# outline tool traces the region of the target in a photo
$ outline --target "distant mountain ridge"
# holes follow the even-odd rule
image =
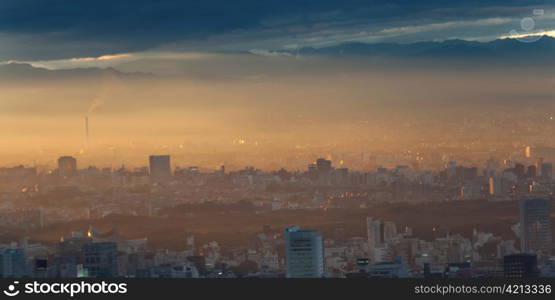
[[[314,57],[325,57],[333,59],[356,57],[363,60],[353,60],[359,68],[366,69],[375,66],[391,67],[392,63],[402,67],[409,63],[422,67],[430,66],[434,63],[450,67],[453,65],[474,67],[484,65],[491,66],[496,65],[501,67],[510,66],[520,68],[525,66],[540,67],[549,72],[555,64],[555,38],[544,36],[533,42],[525,42],[514,39],[501,39],[485,42],[458,40],[419,42],[408,44],[384,43],[370,44],[358,42],[346,43],[329,47],[317,48],[308,47],[289,52],[292,58],[297,56]],[[316,60],[312,63],[308,63],[291,59],[290,64],[285,67],[273,60],[255,60],[251,65],[248,55],[260,57],[260,55],[246,52],[240,70],[231,68],[237,64],[235,59],[231,65],[225,58],[194,61],[185,63],[169,61],[172,67],[179,66],[188,72],[185,76],[197,77],[199,73],[202,78],[212,78],[240,76],[255,74],[272,74],[276,72],[285,76],[312,68],[321,71],[320,65],[322,61]],[[0,82],[13,81],[24,79],[85,79],[113,77],[123,79],[129,79],[152,78],[157,76],[152,73],[134,72],[136,70],[144,70],[149,68],[140,65],[129,68],[141,60],[129,63],[107,68],[92,67],[86,68],[58,69],[54,70],[34,66],[28,63],[20,63],[16,62],[0,64]],[[167,60],[160,60],[161,66],[168,65]],[[360,63],[367,60],[368,64]],[[125,72],[126,68],[131,72]],[[335,70],[329,69],[330,73]]]
[[[39,67],[32,66],[31,64],[13,62],[0,65],[0,79],[18,79],[22,78],[37,79],[75,78],[87,78],[104,77],[108,76],[122,78],[134,78],[151,77],[155,75],[148,73],[140,73],[142,72],[130,73],[122,72],[111,67],[107,68],[84,68],[62,69],[53,70]]]
[[[319,55],[334,56],[338,57],[347,56],[401,57],[411,59],[425,58],[448,59],[515,59],[538,60],[555,58],[555,39],[548,36],[543,36],[536,41],[532,42],[526,42],[515,39],[500,39],[488,42],[483,42],[460,40],[448,40],[440,42],[420,42],[408,44],[383,43],[371,44],[356,42],[321,48],[315,48],[309,47],[300,49],[297,54],[309,56]]]

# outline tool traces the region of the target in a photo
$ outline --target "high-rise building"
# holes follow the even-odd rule
[[[526,199],[519,201],[521,241],[521,251],[527,253],[549,252],[552,247],[552,231],[550,221],[550,199]]]
[[[310,163],[312,164],[308,164],[308,175],[311,180],[317,180],[318,178],[318,172],[317,165],[314,163]]]
[[[531,156],[531,147],[529,146],[525,146],[523,150],[523,156],[526,158],[530,158]]]
[[[316,162],[317,170],[322,172],[323,171],[325,172],[333,170],[332,169],[332,162],[323,158],[319,158]]]
[[[381,221],[375,220],[371,217],[367,217],[367,229],[368,247],[368,251],[369,257],[372,263],[376,263],[377,257],[376,249],[382,246],[383,241],[382,234],[383,231],[381,230],[382,226]]]
[[[385,223],[384,221],[384,226],[383,230],[384,232],[383,236],[384,238],[384,242],[388,242],[395,239],[397,237],[398,231],[397,233],[397,228],[395,223],[390,221],[386,221]]]
[[[324,276],[324,253],[323,238],[318,230],[303,230],[298,226],[290,226],[285,229],[286,255],[286,276],[289,278],[320,278]]]
[[[537,256],[534,254],[513,254],[513,255],[504,256],[503,263],[504,276],[507,278],[532,278],[537,277],[539,273],[537,266]]]
[[[537,169],[535,165],[529,165],[527,169],[527,177],[531,179],[535,179],[537,175]]]
[[[524,178],[526,174],[525,166],[523,164],[517,163],[516,163],[514,168],[513,169],[513,173],[519,178]]]
[[[27,270],[26,259],[25,254],[23,249],[14,249],[0,248],[0,278],[19,278],[27,276]]]
[[[315,166],[315,170],[313,165],[309,165],[309,176],[314,177],[319,185],[330,185],[332,180],[332,173],[333,169],[331,160],[327,160],[323,158],[320,158],[316,160]]]
[[[110,278],[118,275],[118,257],[117,244],[113,242],[102,242],[98,243],[92,243],[83,245],[83,252],[84,262],[83,266],[86,270],[89,278],[90,277]]]
[[[158,180],[165,179],[169,178],[171,176],[171,172],[170,155],[153,155],[149,157],[149,161],[150,173],[151,178]]]
[[[64,253],[66,254],[61,254],[54,258],[53,264],[53,268],[49,269],[49,277],[64,278],[77,278],[79,274],[78,275],[80,265],[78,265],[79,260],[77,255],[73,253]]]
[[[545,162],[541,164],[541,178],[547,180],[551,180],[552,178],[553,168],[551,163],[547,163]]]
[[[58,170],[61,172],[67,173],[69,172],[73,172],[77,170],[77,163],[75,158],[71,156],[63,156],[58,158]]]

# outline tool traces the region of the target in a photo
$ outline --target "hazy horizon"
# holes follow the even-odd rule
[[[267,8],[246,6],[243,10],[201,5],[198,9],[212,12],[203,19],[188,11],[185,4],[176,2],[152,12],[152,18],[175,9],[191,16],[185,21],[171,13],[168,22],[151,22],[150,29],[141,23],[143,2],[124,11],[118,6],[111,12],[102,11],[93,16],[84,7],[71,5],[87,21],[79,22],[74,17],[58,18],[59,11],[49,6],[40,6],[44,11],[37,19],[44,27],[21,24],[18,17],[29,13],[12,3],[4,8],[12,13],[0,28],[0,41],[7,41],[0,55],[0,127],[0,166],[27,165],[54,167],[56,158],[63,155],[77,156],[80,167],[145,166],[150,154],[171,154],[174,166],[197,165],[211,170],[225,164],[233,169],[251,165],[265,169],[306,169],[306,164],[318,157],[331,157],[335,164],[362,170],[375,167],[365,163],[365,158],[392,154],[402,158],[376,163],[388,166],[403,162],[407,152],[428,158],[439,149],[451,158],[479,165],[485,157],[510,158],[524,146],[551,148],[555,143],[547,138],[555,129],[552,118],[555,75],[552,71],[555,20],[551,6],[543,2],[506,4],[505,8],[490,0],[480,4],[463,1],[445,8],[434,1],[426,9],[402,1],[398,6],[351,3],[340,6],[329,1],[309,12],[300,6],[272,3]],[[213,19],[221,9],[229,10],[228,20]],[[423,166],[434,168],[441,164],[424,160]],[[84,118],[89,118],[89,137],[87,141]],[[464,154],[466,150],[481,153],[479,158]],[[125,16],[127,24],[111,15]],[[203,28],[198,33],[190,28]]]

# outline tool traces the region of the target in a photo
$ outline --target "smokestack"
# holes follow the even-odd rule
[[[85,143],[85,150],[88,150],[89,146],[89,127],[88,116],[85,116],[85,132],[86,136],[84,137],[86,138]]]

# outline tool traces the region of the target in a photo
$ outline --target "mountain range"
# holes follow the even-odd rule
[[[481,42],[461,40],[450,40],[438,42],[420,42],[409,44],[380,43],[376,44],[356,43],[347,43],[329,47],[319,48],[303,48],[297,53],[301,55],[327,55],[344,56],[353,55],[376,56],[398,56],[411,58],[426,58],[449,57],[455,58],[514,57],[529,57],[538,55],[552,57],[555,55],[555,38],[547,36],[543,36],[532,42],[527,42],[516,39],[500,39],[488,42]]]
[[[460,40],[450,40],[438,42],[420,42],[409,44],[380,43],[376,44],[357,43],[348,43],[322,48],[302,48],[289,54],[293,57],[323,57],[333,59],[350,58],[354,57],[371,60],[378,57],[381,61],[414,62],[435,62],[440,64],[444,62],[455,63],[470,65],[481,64],[508,66],[531,66],[535,67],[544,66],[551,67],[555,62],[555,38],[544,36],[533,42],[525,42],[515,39],[500,39],[488,42],[483,42]],[[128,68],[128,66],[140,66],[140,60],[118,66],[106,68],[81,68],[53,70],[33,66],[27,63],[12,63],[0,64],[0,81],[16,80],[24,78],[35,79],[90,78],[106,77],[129,78],[146,78],[156,76],[151,73],[128,71],[132,70],[143,70],[139,67]],[[225,60],[218,61],[212,60],[201,62],[180,63],[179,67],[193,70],[198,69],[208,72],[207,78],[218,73],[225,73],[227,68]],[[251,68],[257,72],[261,69],[270,72],[274,69],[280,67],[269,61],[260,68],[260,59],[256,60],[256,64],[249,65],[248,56],[260,56],[260,54],[244,53],[246,60],[241,62],[241,67],[246,73]],[[167,64],[178,66],[177,63],[159,60],[160,65]],[[288,71],[295,72],[299,69],[291,67]],[[229,72],[243,72],[237,69]],[[291,60],[290,64],[296,64],[295,60]]]
[[[111,67],[107,68],[97,68],[93,67],[89,68],[84,68],[62,69],[55,70],[32,66],[30,63],[21,63],[11,62],[0,65],[0,80],[19,79],[23,78],[34,79],[55,79],[72,78],[76,79],[85,78],[113,77],[122,78],[140,78],[154,76],[149,73],[136,72],[132,73],[123,72]]]
[[[555,57],[555,38],[547,36],[538,36],[527,41],[518,39],[499,39],[488,42],[483,42],[460,40],[450,40],[438,42],[420,42],[408,44],[381,43],[375,44],[369,44],[356,42],[321,48],[303,48],[294,54],[308,56],[332,56],[339,57],[358,56],[412,59],[435,59],[442,60],[446,59],[459,60],[478,60],[487,59],[499,62],[504,61],[510,63],[542,63],[540,62],[551,63]]]

